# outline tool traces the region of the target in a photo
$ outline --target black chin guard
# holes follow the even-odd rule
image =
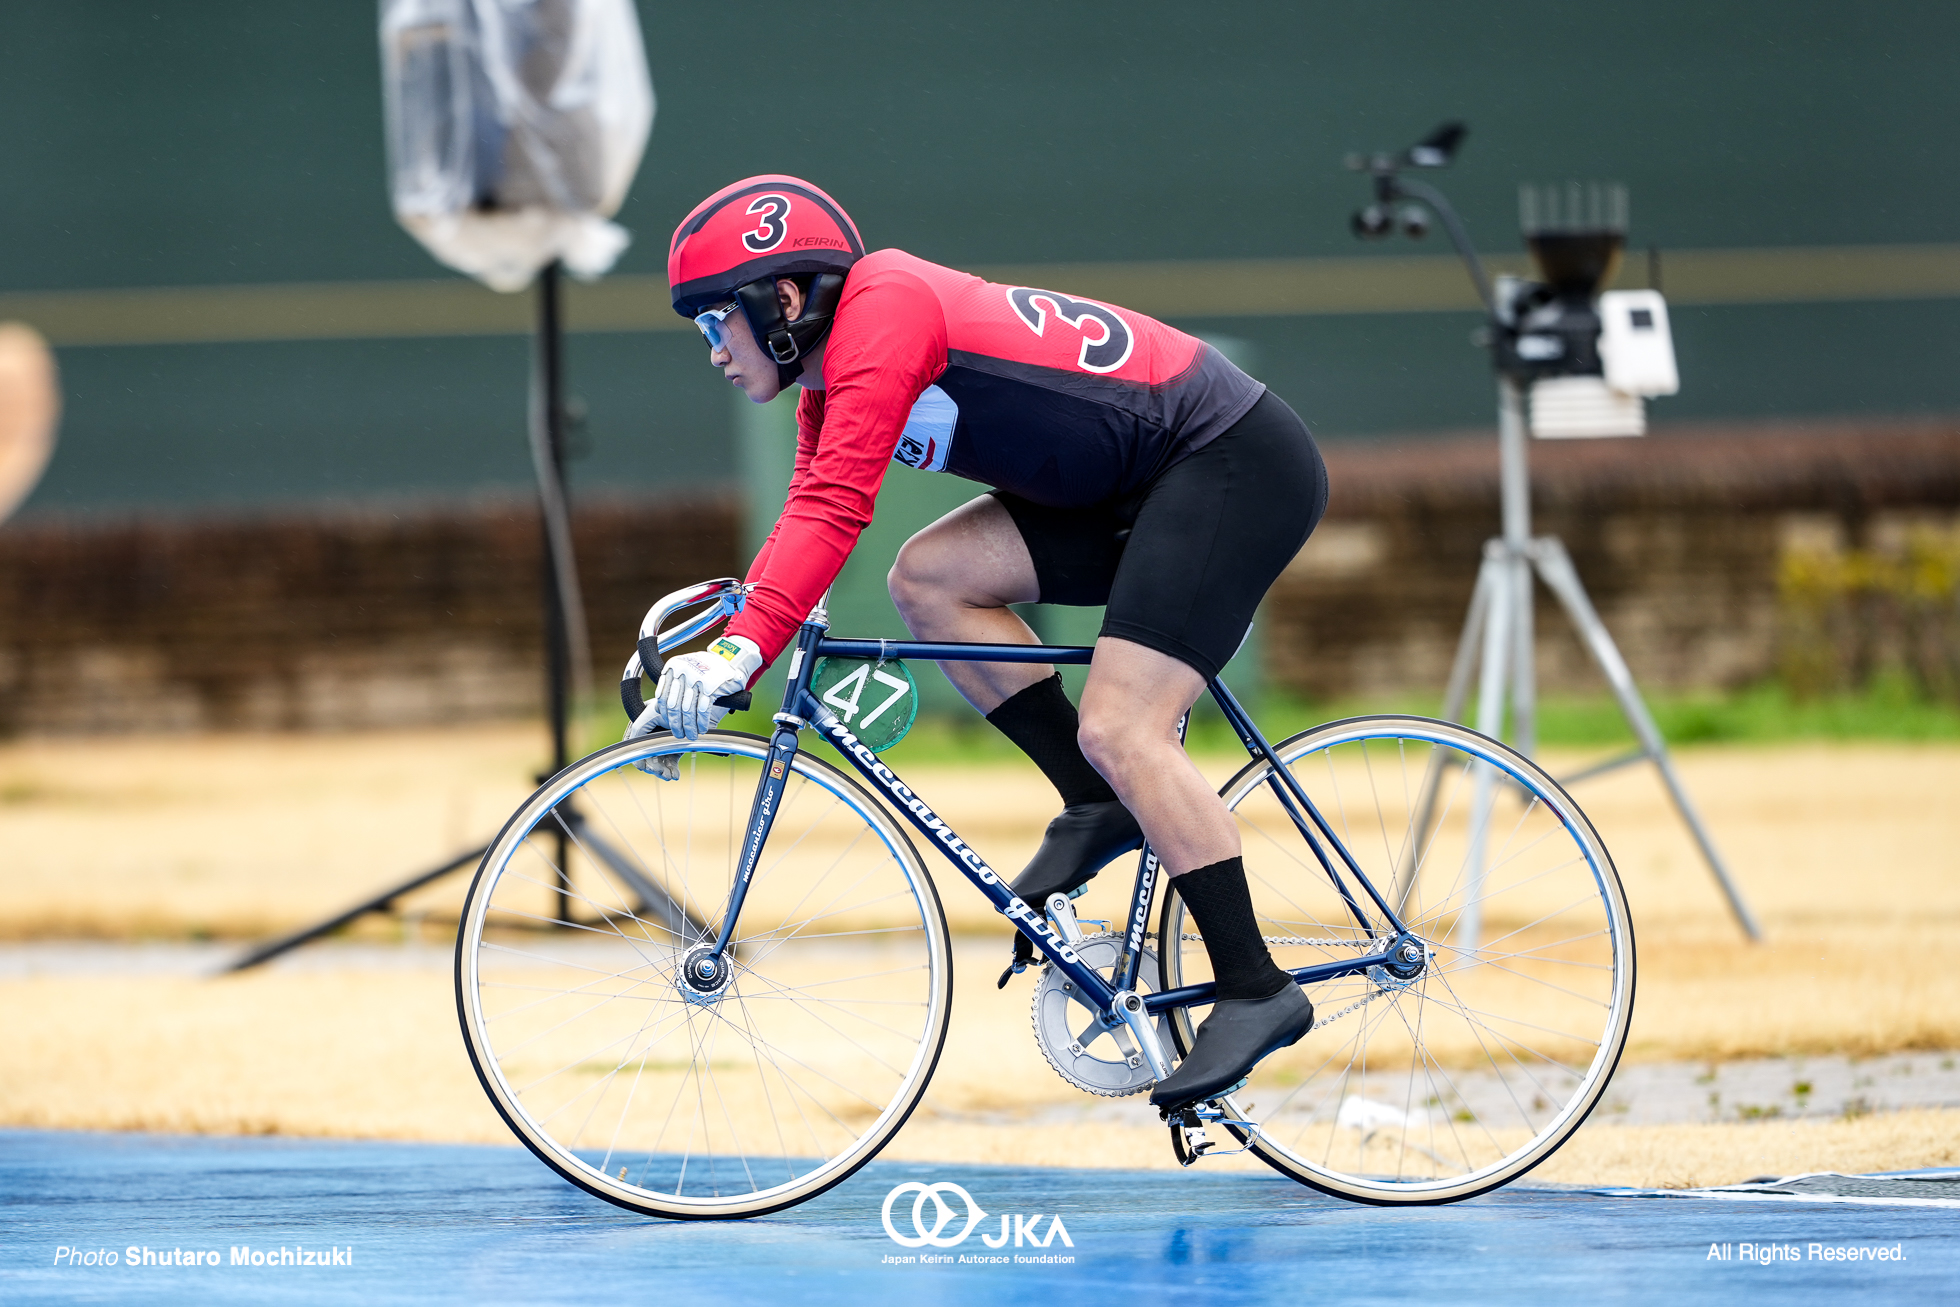
[[[774,277],[757,280],[738,288],[735,294],[754,335],[778,366],[780,381],[785,389],[800,378],[805,356],[818,346],[827,334],[846,280],[842,274],[826,273],[815,275],[806,291],[804,311],[794,323],[785,320]]]

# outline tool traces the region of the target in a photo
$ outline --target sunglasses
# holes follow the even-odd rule
[[[719,309],[710,309],[695,316],[693,321],[714,351],[730,350],[730,332],[725,320],[740,309],[740,301],[734,301]]]

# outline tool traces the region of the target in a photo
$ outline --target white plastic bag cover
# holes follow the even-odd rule
[[[553,258],[584,278],[596,277],[608,270],[631,238],[611,221],[638,168],[655,110],[640,28],[631,0],[380,0],[380,25],[391,197],[397,219],[441,261],[502,291],[520,290]]]

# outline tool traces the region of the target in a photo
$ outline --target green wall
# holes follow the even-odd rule
[[[791,170],[820,182],[848,205],[869,239],[956,264],[1346,255],[1358,252],[1344,225],[1363,188],[1337,166],[1345,149],[1402,145],[1445,116],[1468,119],[1473,137],[1446,184],[1487,248],[1515,249],[1514,186],[1523,180],[1613,176],[1632,188],[1635,243],[1674,248],[1954,242],[1960,194],[1953,51],[1960,47],[1960,8],[1934,3],[1656,3],[1621,9],[1534,0],[1507,4],[1014,3],[949,8],[911,4],[641,6],[661,108],[645,165],[621,219],[638,238],[619,270],[656,274],[671,223],[715,185],[756,170]],[[0,9],[0,291],[423,278],[441,274],[385,207],[373,5],[99,0]],[[454,494],[524,484],[522,340],[489,338],[65,348],[67,408],[61,448],[34,509],[196,508],[350,496]],[[1655,419],[1960,410],[1960,301],[1684,308],[1675,317],[1686,387]],[[1331,440],[1488,423],[1489,377],[1464,314],[1217,319],[1187,324],[1249,341],[1265,378]],[[624,488],[728,483],[737,473],[733,418],[695,343],[671,333],[574,336],[569,371],[590,413],[577,485]]]

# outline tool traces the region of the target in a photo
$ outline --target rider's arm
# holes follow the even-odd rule
[[[914,402],[946,367],[946,330],[938,299],[918,278],[897,270],[882,270],[845,296],[825,349],[822,396],[806,394],[799,408],[799,465],[774,532],[749,575],[757,583],[743,612],[730,621],[727,633],[749,638],[761,649],[765,664],[777,656],[841,569],[872,514],[876,496]]]

